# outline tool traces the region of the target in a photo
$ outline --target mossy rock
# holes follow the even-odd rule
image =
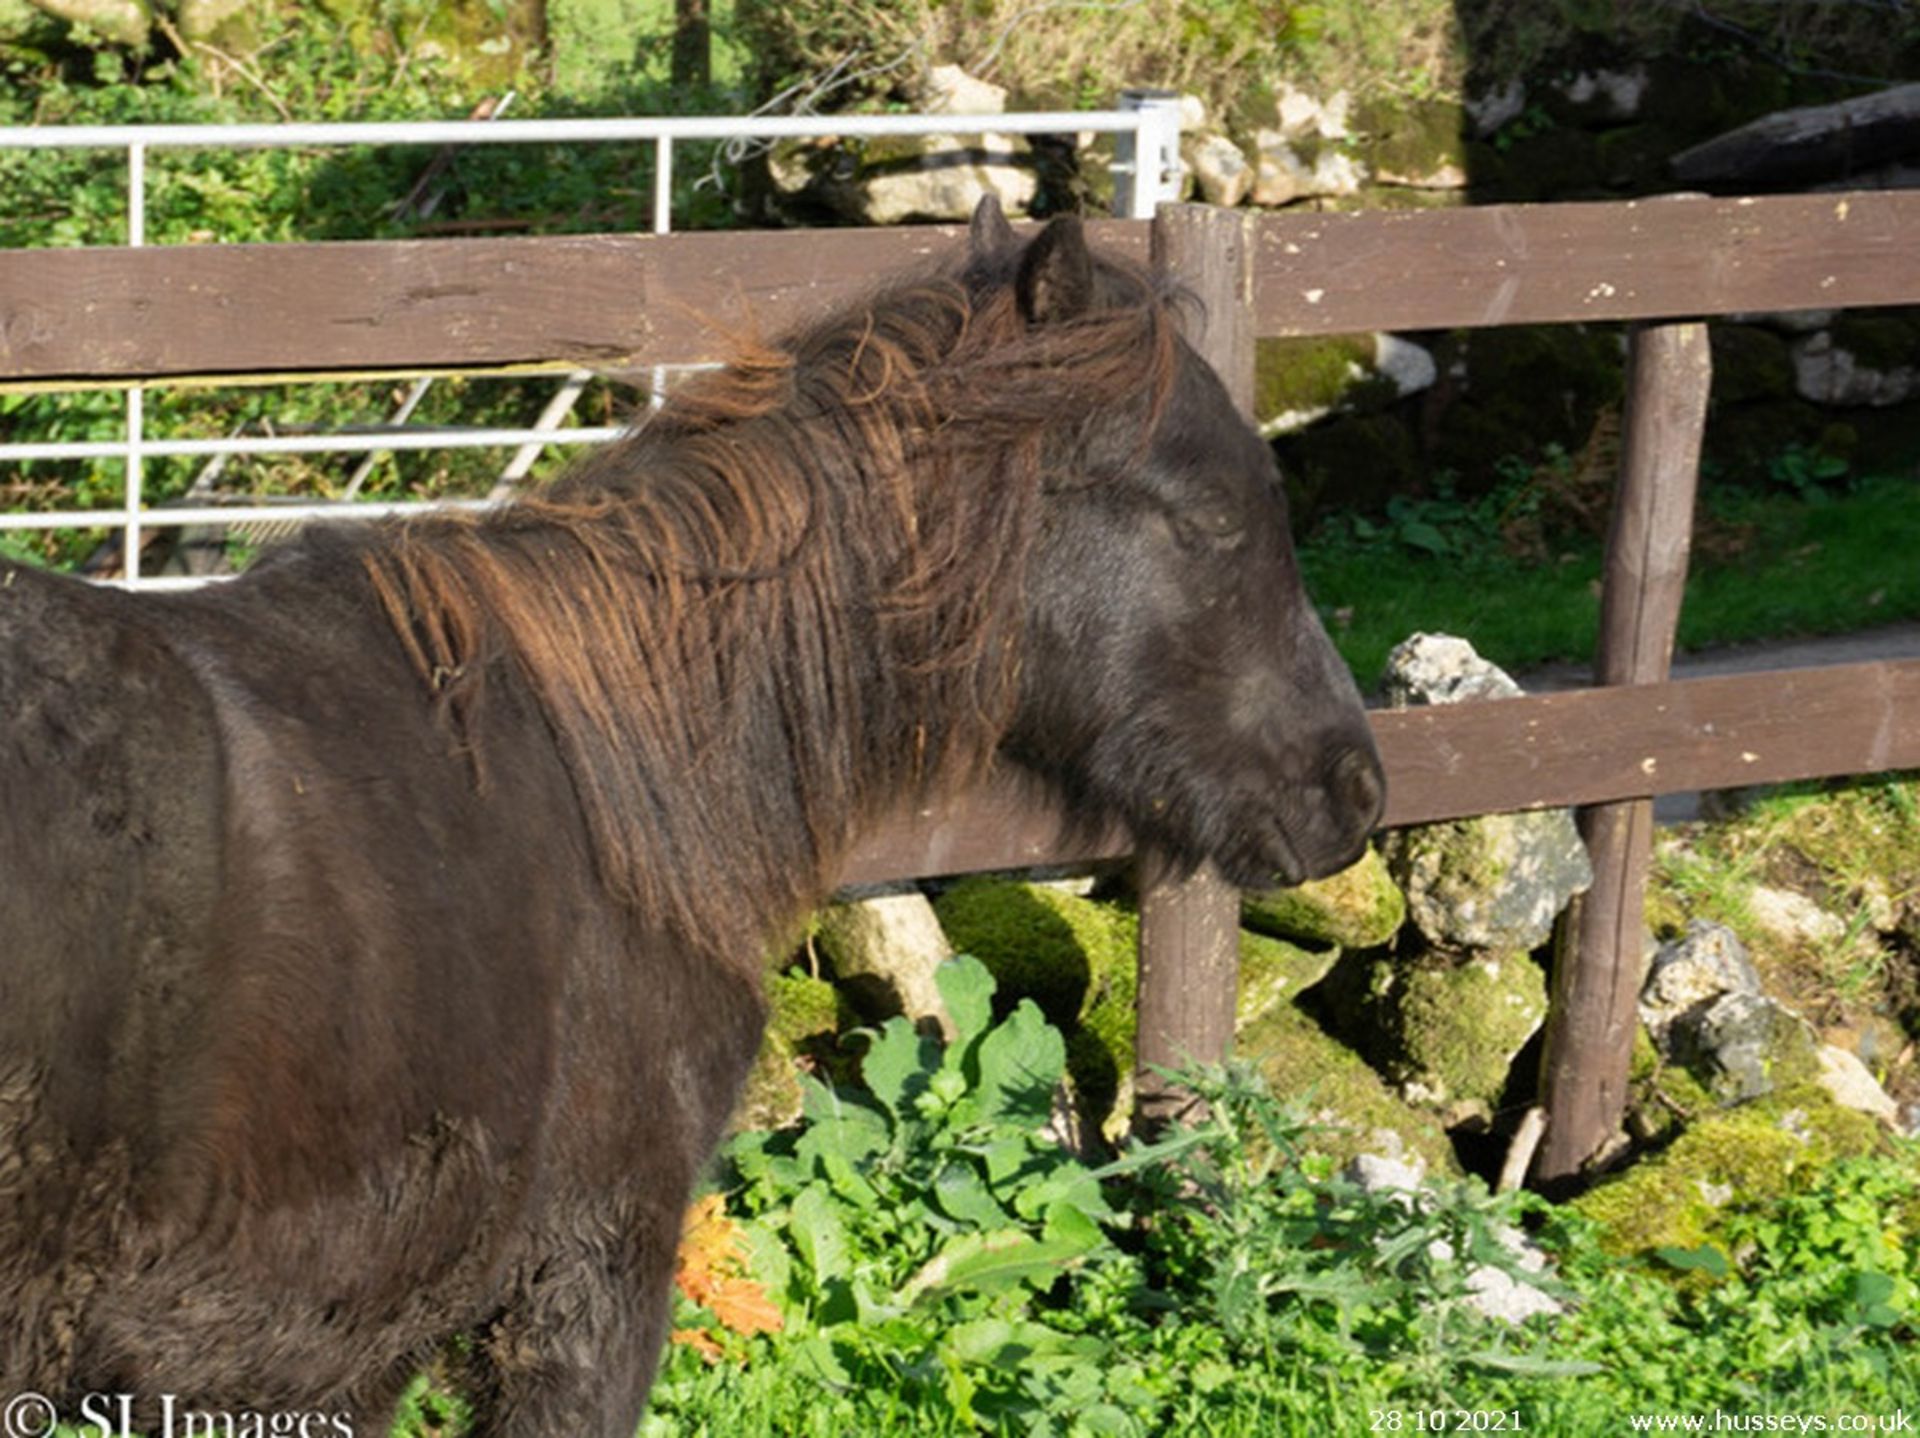
[[[1722,1219],[1733,1207],[1780,1197],[1815,1169],[1841,1157],[1875,1152],[1882,1138],[1873,1118],[1838,1107],[1816,1084],[1784,1089],[1757,1102],[1697,1118],[1664,1150],[1573,1200],[1572,1206],[1602,1226],[1602,1244],[1613,1254],[1643,1254],[1662,1247],[1696,1248],[1717,1238]]]
[[[1906,312],[1868,312],[1848,311],[1838,315],[1830,328],[1835,348],[1850,353],[1861,368],[1877,371],[1893,371],[1913,366],[1920,357],[1920,325]]]
[[[1258,338],[1255,343],[1254,409],[1256,421],[1268,432],[1292,430],[1309,418],[1345,405],[1356,406],[1375,394],[1389,400],[1398,393],[1392,381],[1375,372],[1375,343],[1369,334],[1316,338]]]
[[[768,1024],[733,1118],[736,1128],[775,1129],[796,1120],[800,1113],[802,1096],[796,1065],[803,1053],[821,1057],[835,1048],[842,1017],[840,997],[830,983],[805,974],[777,973],[767,979]]]
[[[1526,953],[1479,953],[1463,960],[1431,952],[1412,962],[1394,963],[1376,979],[1382,1066],[1409,1100],[1439,1112],[1449,1124],[1490,1118],[1506,1086],[1512,1061],[1543,1023],[1547,1010],[1546,976]]]
[[[1349,949],[1375,947],[1387,943],[1406,920],[1406,902],[1378,852],[1370,846],[1359,860],[1337,874],[1294,887],[1247,894],[1242,903],[1242,918],[1246,926],[1262,933],[1315,946],[1335,946]]]
[[[1006,1014],[1023,998],[1030,998],[1067,1038],[1069,1078],[1084,1121],[1113,1138],[1127,1123],[1136,1054],[1138,918],[1131,910],[1040,885],[979,877],[961,882],[935,901],[935,910],[956,950],[976,956],[996,978],[995,1011]],[[1335,949],[1316,951],[1243,930],[1239,936],[1241,973],[1236,1015],[1243,1026],[1285,1005],[1319,981],[1338,955]]]
[[[1240,935],[1240,967],[1235,1026],[1241,1030],[1257,1022],[1281,1004],[1292,1004],[1301,994],[1321,981],[1339,958],[1340,950],[1336,947],[1308,948],[1277,937],[1243,930]]]
[[[1431,177],[1450,167],[1465,173],[1467,160],[1464,136],[1468,125],[1463,106],[1456,100],[1411,100],[1393,97],[1373,100],[1362,106],[1356,117],[1357,128],[1366,137],[1359,152],[1371,175],[1386,177],[1385,183],[1410,183]]]
[[[1722,482],[1749,488],[1765,488],[1773,483],[1771,469],[1778,456],[1794,448],[1817,444],[1830,416],[1804,399],[1786,398],[1715,406],[1708,416],[1703,443],[1703,461],[1713,466]]]
[[[1118,971],[1133,972],[1138,922],[1126,911],[1047,886],[982,877],[961,881],[935,900],[935,913],[956,951],[973,955],[989,969],[996,982],[995,1013],[1008,1014],[1023,999],[1032,999],[1052,1025],[1065,1030],[1076,1027]]]
[[[1068,1076],[1084,1120],[1103,1130],[1121,1109],[1133,1070],[1137,983],[1137,919],[1126,910],[1045,886],[984,877],[962,881],[935,900],[935,911],[954,949],[978,958],[995,977],[995,1014],[1005,1016],[1023,999],[1031,999],[1068,1040]]]
[[[1459,1175],[1458,1161],[1445,1134],[1434,1118],[1403,1102],[1361,1058],[1329,1036],[1293,1004],[1281,1004],[1239,1034],[1237,1049],[1242,1058],[1257,1065],[1274,1094],[1284,1099],[1299,1099],[1323,1127],[1309,1136],[1309,1147],[1344,1165],[1364,1152],[1420,1161],[1431,1176]]]

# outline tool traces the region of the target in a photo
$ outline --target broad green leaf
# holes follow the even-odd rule
[[[1675,1246],[1662,1246],[1654,1250],[1654,1255],[1673,1269],[1689,1272],[1703,1272],[1714,1278],[1726,1278],[1732,1271],[1727,1258],[1715,1247],[1709,1244],[1693,1248],[1683,1248]]]
[[[1038,1241],[1020,1230],[1007,1229],[992,1233],[962,1235],[948,1243],[903,1286],[896,1298],[902,1304],[918,1304],[963,1291],[991,1292],[1019,1282],[1049,1283],[1068,1265],[1088,1251],[1073,1239]]]
[[[783,1317],[791,1328],[802,1315],[787,1302],[792,1275],[792,1260],[787,1246],[776,1233],[756,1219],[738,1225],[746,1250],[746,1266],[749,1276],[780,1304]]]
[[[1117,1218],[1101,1187],[1089,1172],[1068,1161],[1057,1163],[1053,1170],[1042,1177],[1029,1177],[1013,1191],[1014,1208],[1021,1217],[1036,1220],[1061,1205],[1070,1205],[1091,1219],[1112,1221]]]
[[[1106,1234],[1083,1208],[1076,1204],[1062,1201],[1054,1204],[1047,1210],[1043,1230],[1043,1241],[1049,1244],[1073,1248],[1084,1254],[1092,1251],[1106,1242]]]
[[[852,1377],[836,1350],[835,1344],[826,1336],[817,1334],[803,1339],[794,1348],[804,1366],[812,1367],[816,1376],[826,1383],[837,1388],[846,1389],[852,1386]]]
[[[795,1156],[803,1166],[824,1165],[826,1160],[834,1158],[854,1166],[889,1147],[891,1132],[886,1117],[875,1110],[853,1103],[843,1103],[833,1116],[819,1119],[809,1125],[795,1147]]]
[[[946,1335],[942,1347],[963,1363],[1009,1365],[1037,1356],[1078,1355],[1097,1357],[1105,1353],[1107,1345],[1102,1339],[1069,1335],[1035,1322],[986,1317],[955,1325]]]
[[[862,1062],[862,1074],[868,1087],[890,1113],[898,1117],[917,1095],[926,1089],[932,1075],[939,1070],[942,1048],[937,1040],[918,1033],[907,1019],[896,1017],[886,1023]]]
[[[795,1199],[789,1211],[789,1230],[795,1246],[811,1272],[817,1289],[823,1287],[831,1276],[846,1272],[848,1257],[847,1239],[838,1204],[823,1184],[815,1183],[805,1188]]]
[[[991,973],[980,961],[968,955],[961,955],[942,964],[935,972],[935,980],[956,1030],[955,1047],[964,1047],[986,1028],[991,1018],[991,1001],[995,986]]]
[[[979,1045],[977,1094],[981,1115],[987,1119],[999,1118],[1037,1128],[1045,1123],[1051,1114],[1053,1093],[1065,1069],[1065,1042],[1031,1000],[1023,999],[1010,1016],[985,1036]]]
[[[966,1161],[953,1161],[944,1166],[934,1181],[932,1198],[939,1210],[955,1221],[984,1229],[998,1229],[1006,1224],[1009,1216],[990,1193],[977,1170]]]
[[[1492,1370],[1530,1377],[1578,1377],[1595,1375],[1606,1371],[1605,1365],[1585,1360],[1566,1360],[1542,1358],[1531,1355],[1486,1351],[1467,1354],[1467,1361]]]

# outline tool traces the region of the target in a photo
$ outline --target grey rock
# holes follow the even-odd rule
[[[1812,1047],[1804,1022],[1781,1005],[1759,993],[1728,993],[1709,1004],[1690,1033],[1691,1048],[1708,1086],[1723,1102],[1736,1103],[1762,1096],[1776,1088],[1776,1075],[1783,1066]]]
[[[1393,708],[1520,696],[1524,691],[1503,669],[1479,656],[1469,641],[1451,635],[1416,633],[1394,648],[1389,655],[1381,687]]]
[[[1568,809],[1488,816],[1396,831],[1384,846],[1391,874],[1407,896],[1410,918],[1436,946],[1526,951],[1547,941],[1559,910],[1592,884],[1591,862]],[[1504,670],[1482,658],[1464,638],[1422,633],[1410,637],[1391,652],[1382,683],[1387,699],[1396,708],[1518,696],[1523,690]]]
[[[1853,353],[1837,345],[1831,332],[1821,330],[1795,342],[1791,351],[1797,389],[1802,397],[1822,405],[1886,407],[1903,403],[1920,391],[1920,366],[1908,364],[1888,369],[1873,368],[1861,362]]]
[[[1456,948],[1527,952],[1550,939],[1555,919],[1573,896],[1592,886],[1591,860],[1568,811],[1537,811],[1438,823],[1394,832],[1383,845],[1391,874],[1406,896],[1410,918],[1431,944]]]
[[[1660,1049],[1672,1056],[1672,1041],[1679,1030],[1691,1031],[1709,1006],[1727,994],[1757,995],[1762,991],[1759,976],[1738,937],[1723,925],[1695,919],[1682,936],[1662,946],[1654,956],[1640,996],[1640,1017]]]

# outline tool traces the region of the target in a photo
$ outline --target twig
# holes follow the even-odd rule
[[[1508,1192],[1516,1190],[1521,1186],[1547,1129],[1548,1117],[1545,1108],[1537,1105],[1527,1110],[1515,1132],[1496,1184],[1496,1192]]]

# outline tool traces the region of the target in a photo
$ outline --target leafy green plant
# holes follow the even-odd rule
[[[959,1424],[976,1424],[1039,1411],[1067,1394],[1100,1389],[1101,1343],[1046,1321],[1044,1297],[1069,1271],[1097,1256],[1115,1256],[1106,1227],[1121,1221],[1101,1190],[1098,1176],[1043,1134],[1065,1066],[1064,1042],[1031,1002],[1022,1002],[1003,1023],[991,1024],[992,977],[970,957],[943,966],[936,978],[957,1032],[946,1044],[895,1018],[874,1034],[861,1066],[866,1090],[835,1089],[808,1078],[803,1127],[774,1134],[743,1133],[726,1152],[727,1179],[760,1280],[782,1310],[786,1342],[822,1383],[844,1390],[879,1381],[924,1394]]]
[[[1776,485],[1790,492],[1803,502],[1821,504],[1833,499],[1832,484],[1848,475],[1850,467],[1848,460],[1815,447],[1793,444],[1774,455],[1768,466],[1768,478]]]

